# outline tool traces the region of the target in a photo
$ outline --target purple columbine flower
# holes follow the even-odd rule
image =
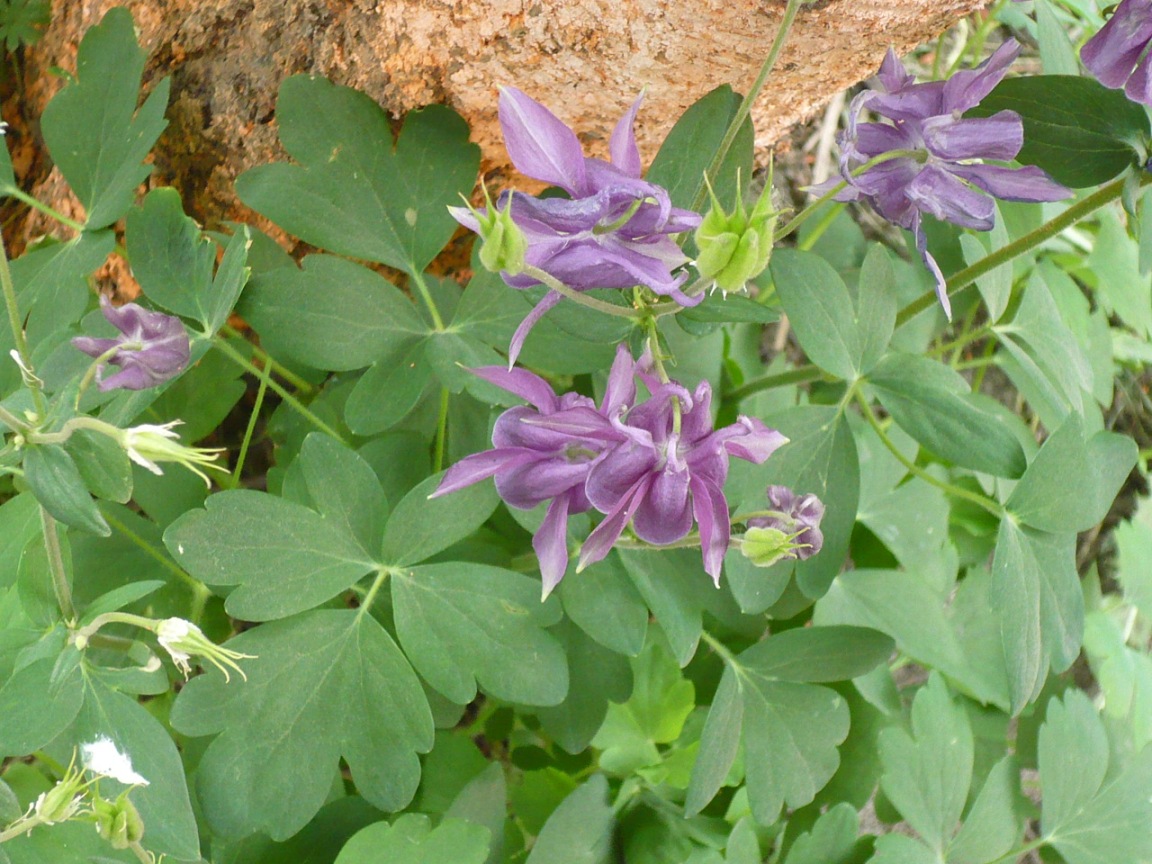
[[[71,340],[73,347],[94,358],[98,358],[118,348],[106,361],[120,367],[120,371],[107,378],[102,378],[102,369],[96,373],[100,391],[117,389],[140,390],[151,388],[174,378],[187,366],[190,355],[190,342],[184,326],[178,318],[160,312],[150,311],[132,302],[115,308],[105,296],[100,297],[102,315],[122,334],[115,338],[76,337]]]
[[[669,296],[683,305],[695,305],[701,298],[690,298],[679,291],[688,274],[672,272],[689,261],[671,236],[694,229],[701,220],[700,214],[672,206],[666,189],[641,179],[641,164],[632,126],[643,97],[637,99],[616,125],[609,143],[611,162],[584,156],[577,135],[549,110],[514,87],[504,87],[499,96],[499,116],[509,157],[522,174],[561,187],[570,198],[541,198],[503,193],[496,206],[510,209],[511,217],[529,241],[525,261],[575,290],[645,286],[658,295]],[[513,363],[530,329],[563,295],[550,290],[520,325],[509,347]],[[456,220],[476,232],[480,221],[468,208],[449,208]],[[540,284],[528,275],[502,274],[507,284],[519,290]]]
[[[797,495],[790,487],[774,485],[767,488],[768,509],[776,513],[748,518],[746,523],[749,528],[766,528],[775,529],[793,538],[797,546],[792,557],[804,561],[821,551],[824,537],[819,526],[825,511],[824,505],[815,494]]]
[[[977,105],[1000,82],[1021,49],[1011,38],[977,69],[958,71],[947,80],[917,84],[890,49],[878,74],[880,88],[857,95],[850,108],[848,126],[841,140],[841,174],[849,186],[835,197],[842,201],[865,199],[881,216],[913,233],[919,255],[935,279],[937,295],[948,317],[952,316],[944,278],[928,247],[921,220],[924,214],[968,228],[988,231],[994,226],[995,206],[991,196],[1010,201],[1039,202],[1061,200],[1072,193],[1035,167],[1012,168],[984,161],[1012,161],[1023,145],[1023,125],[1018,113],[1006,109],[986,118],[963,119],[961,115]],[[859,122],[865,108],[891,121],[887,123]],[[853,173],[873,159],[894,151],[900,153],[859,173]]]
[[[718,585],[723,558],[730,541],[730,514],[723,490],[731,456],[760,464],[789,439],[756,419],[741,415],[736,423],[714,431],[711,410],[711,388],[706,380],[691,394],[677,382],[658,383],[647,374],[643,357],[638,367],[652,395],[640,406],[609,418],[625,439],[591,467],[585,488],[589,502],[607,517],[590,535],[581,549],[581,568],[605,557],[629,522],[638,538],[656,545],[668,545],[685,537],[695,521],[699,528],[705,570]],[[673,400],[678,400],[680,415],[678,425]]]
[[[1081,50],[1081,59],[1088,70],[1105,86],[1114,89],[1123,88],[1129,99],[1152,107],[1152,0],[1122,0],[1100,31],[1087,41]]]
[[[476,375],[526,400],[531,405],[513,407],[502,414],[496,422],[492,438],[495,449],[469,456],[449,468],[432,497],[444,495],[493,476],[501,498],[512,507],[529,510],[551,499],[544,520],[532,541],[539,560],[545,599],[563,577],[568,563],[566,526],[569,515],[586,511],[592,507],[583,489],[590,470],[621,437],[607,418],[625,408],[635,399],[634,362],[626,347],[619,347],[600,408],[589,398],[572,392],[558,396],[545,380],[527,370],[484,367],[472,370]]]

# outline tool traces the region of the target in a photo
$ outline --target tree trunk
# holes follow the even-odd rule
[[[277,89],[285,76],[308,71],[365,91],[395,116],[428,103],[447,103],[469,119],[487,171],[507,167],[496,116],[497,86],[513,83],[547,105],[579,131],[592,153],[604,153],[611,126],[640,89],[648,88],[637,131],[642,156],[647,162],[679,113],[711,88],[730,82],[738,91],[751,85],[781,20],[785,0],[129,0],[143,46],[150,53],[147,82],[172,75],[170,126],[156,149],[154,182],[179,187],[190,213],[207,226],[245,214],[232,192],[236,175],[254,165],[281,158],[273,116]],[[809,118],[835,93],[874,73],[887,47],[903,52],[937,35],[959,17],[984,7],[986,0],[818,0],[802,7],[786,48],[754,113],[760,148],[770,146],[794,124]],[[47,72],[55,64],[71,70],[79,38],[114,4],[113,0],[56,0],[46,38],[25,53],[23,115],[34,119],[62,82]],[[74,211],[57,176],[30,167],[37,194],[65,211]]]

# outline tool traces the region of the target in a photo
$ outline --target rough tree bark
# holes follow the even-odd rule
[[[612,124],[641,87],[648,91],[638,130],[642,155],[649,160],[674,119],[693,101],[720,83],[749,87],[779,25],[785,0],[127,0],[150,58],[146,80],[172,75],[170,125],[155,153],[154,182],[178,186],[192,215],[208,226],[243,213],[233,195],[233,181],[246,167],[283,157],[276,138],[274,107],[278,85],[287,75],[309,71],[364,90],[395,116],[433,101],[450,104],[470,121],[488,170],[503,168],[505,158],[495,114],[497,85],[511,82],[549,105],[579,131],[593,153],[604,150]],[[768,89],[754,111],[759,146],[768,147],[796,123],[812,116],[834,93],[872,74],[889,44],[901,52],[934,37],[959,17],[984,7],[986,0],[818,0],[804,6]],[[72,69],[79,38],[116,0],[56,0],[46,38],[25,54],[22,114],[35,119],[61,81],[47,72],[53,64]],[[73,213],[58,177],[28,159],[29,181],[46,201]]]

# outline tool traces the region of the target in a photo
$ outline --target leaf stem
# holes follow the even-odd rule
[[[386,568],[382,568],[378,572],[372,584],[360,604],[357,614],[357,621],[359,621],[364,615],[368,613],[385,581],[390,574],[390,570]]]
[[[439,473],[444,467],[447,433],[450,392],[445,386],[441,388],[435,443],[433,473]]]
[[[705,630],[701,630],[700,637],[704,642],[724,660],[726,664],[732,667],[734,671],[738,671],[740,666],[734,654],[719,640]]]
[[[409,275],[416,286],[433,320],[434,325],[436,332],[443,332],[446,328],[440,312],[433,298],[422,273],[414,267],[408,271]]]
[[[889,437],[873,411],[867,399],[860,393],[856,393],[856,399],[865,417],[885,446],[909,472],[928,483],[940,489],[949,495],[967,500],[974,503],[998,518],[1004,518],[1005,512],[999,504],[982,495],[940,480],[907,458]]]
[[[317,388],[312,384],[278,362],[264,349],[255,343],[249,342],[251,348],[265,366],[269,367],[270,371],[287,381],[298,390],[311,395]],[[228,336],[239,339],[245,338],[241,332],[226,324],[221,328],[221,332]]]
[[[1120,198],[1124,190],[1125,178],[1120,178],[1104,186],[1033,231],[1004,246],[956,273],[947,280],[947,295],[952,296],[992,270],[1039,246],[1096,210]],[[937,303],[935,292],[928,291],[899,312],[896,319],[896,328]],[[1145,186],[1152,182],[1152,174],[1145,173],[1140,177],[1139,186]]]
[[[3,293],[15,347],[21,362],[21,370],[24,383],[30,389],[38,416],[42,420],[46,413],[46,404],[39,380],[33,375],[29,349],[24,332],[14,285],[5,245],[0,235],[0,289]]]
[[[242,471],[267,390],[270,378],[270,370],[267,364],[263,366],[259,378],[259,385],[254,403],[239,450],[233,470],[230,475],[232,488],[237,488],[240,484]]]
[[[10,197],[17,199],[57,221],[71,228],[79,233],[85,230],[84,225],[68,217],[20,189],[10,189],[5,193]]]
[[[751,88],[743,98],[727,128],[719,146],[706,173],[709,180],[715,180],[727,154],[736,138],[754,103],[760,94],[782,50],[803,0],[788,0],[785,10],[771,47]],[[706,191],[705,185],[701,183],[694,197],[690,210],[699,211],[704,202]]]
[[[777,387],[817,380],[822,377],[824,373],[813,365],[809,364],[784,372],[751,381],[727,393],[726,397],[737,402],[763,391],[773,389]]]
[[[571,288],[543,270],[531,265],[526,265],[521,272],[576,303],[609,315],[637,320],[641,315],[636,310],[620,306],[594,298]]]
[[[342,435],[331,427],[310,410],[285,388],[272,378],[267,378],[268,387],[276,393],[292,408],[308,420],[318,429],[326,433],[341,443],[348,444]],[[262,373],[261,369],[254,364],[226,341],[222,339],[214,339],[212,343],[214,347],[226,354],[229,358],[249,372],[259,377]]]
[[[153,546],[112,515],[102,511],[105,519],[112,528],[120,533],[143,552],[153,559],[187,585],[195,595],[211,596],[211,592],[204,583],[196,579],[182,569],[167,556]],[[192,623],[198,623],[195,618]]]
[[[74,620],[76,615],[71,588],[66,571],[56,521],[41,504],[40,513],[43,537],[56,598],[60,609],[66,621]]]

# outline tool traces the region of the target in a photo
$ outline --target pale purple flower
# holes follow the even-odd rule
[[[516,406],[504,412],[496,422],[492,438],[495,449],[469,456],[449,468],[432,497],[447,494],[493,476],[501,498],[512,507],[529,510],[551,499],[544,520],[532,541],[539,560],[545,598],[563,578],[568,562],[566,526],[569,515],[586,511],[592,507],[583,489],[590,469],[621,437],[607,418],[631,404],[635,396],[634,363],[626,347],[621,345],[609,376],[607,388],[599,409],[590,398],[574,393],[557,394],[545,380],[527,370],[484,367],[472,370],[478,376],[528,401],[530,406]]]
[[[701,220],[699,214],[672,206],[666,189],[641,179],[641,164],[632,126],[643,96],[637,99],[616,125],[609,144],[611,162],[584,156],[577,135],[549,110],[514,87],[504,87],[499,96],[499,116],[509,156],[520,173],[562,188],[570,198],[540,198],[504,192],[496,206],[509,209],[513,220],[527,238],[526,263],[545,272],[573,290],[643,286],[686,306],[700,302],[679,291],[688,274],[673,272],[689,261],[672,236],[695,228]],[[550,290],[516,330],[509,352],[513,363],[531,327],[561,300],[562,294]],[[479,219],[467,208],[449,208],[456,219],[474,232],[479,230]],[[529,275],[502,274],[509,286],[523,290],[540,284]]]
[[[160,312],[150,311],[132,302],[115,308],[105,296],[100,297],[102,315],[122,334],[114,338],[75,337],[71,340],[74,347],[93,358],[98,358],[110,351],[120,348],[105,361],[120,367],[120,371],[107,378],[102,378],[102,369],[96,373],[100,391],[116,389],[141,390],[156,386],[175,377],[187,366],[190,355],[190,342],[184,326],[178,318]]]
[[[1023,145],[1023,124],[1017,112],[1005,110],[986,118],[963,119],[961,115],[977,105],[1001,81],[1021,47],[1011,38],[977,69],[958,71],[947,80],[917,84],[890,49],[879,72],[879,89],[857,95],[850,108],[848,126],[841,140],[841,174],[849,186],[836,196],[841,201],[864,199],[886,219],[912,232],[922,260],[935,279],[937,295],[947,315],[951,315],[945,280],[928,248],[922,220],[924,214],[968,228],[988,231],[994,226],[995,206],[991,196],[1005,200],[1035,202],[1061,200],[1072,192],[1051,180],[1041,169],[1031,166],[1016,169],[984,161],[1012,161]],[[868,161],[895,150],[902,153],[854,175]],[[859,122],[865,108],[892,123]]]
[[[723,558],[730,541],[729,509],[723,491],[731,455],[758,464],[788,440],[753,417],[739,416],[736,423],[714,431],[711,410],[711,388],[707,381],[701,382],[692,395],[677,382],[661,384],[645,374],[643,358],[638,369],[644,377],[652,395],[645,403],[609,418],[625,439],[591,467],[585,489],[589,502],[607,517],[588,537],[581,550],[580,567],[604,558],[630,521],[637,538],[656,545],[670,545],[687,535],[694,524],[698,524],[705,571],[718,583]],[[674,400],[678,400],[680,413],[678,430]]]
[[[774,485],[767,488],[768,509],[776,512],[771,514],[751,517],[746,522],[748,527],[769,528],[778,530],[789,536],[794,536],[794,541],[800,548],[795,549],[793,557],[803,561],[821,551],[824,537],[819,526],[825,511],[824,505],[815,494],[797,495],[790,487]]]
[[[1081,58],[1086,68],[1105,86],[1114,89],[1123,88],[1129,99],[1147,105],[1152,104],[1152,0],[1122,0],[1100,31],[1087,41],[1081,50]]]

